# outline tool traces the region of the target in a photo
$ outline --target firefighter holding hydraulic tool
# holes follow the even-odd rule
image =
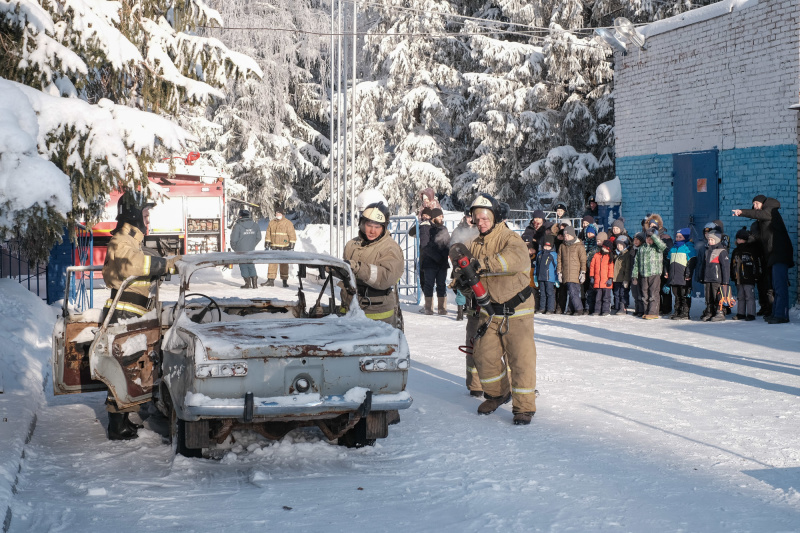
[[[485,399],[478,408],[478,414],[488,415],[507,402],[512,401],[515,425],[528,425],[535,413],[536,353],[534,341],[534,302],[529,284],[530,261],[526,245],[519,236],[501,221],[506,217],[499,203],[488,194],[481,194],[475,200],[470,209],[473,220],[481,234],[467,247],[460,243],[451,247],[450,256],[455,268],[459,286],[473,293],[480,307],[480,323],[474,345],[474,360],[483,390]],[[506,362],[511,371],[510,385]]]

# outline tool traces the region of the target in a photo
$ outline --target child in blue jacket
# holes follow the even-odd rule
[[[557,270],[556,271],[558,256],[555,251],[553,235],[549,234],[544,237],[535,265],[534,279],[538,280],[539,288],[539,307],[537,311],[543,313],[554,313],[556,306],[555,290],[558,285]]]
[[[675,240],[668,254],[669,267],[668,277],[675,300],[674,313],[670,318],[674,320],[688,320],[690,315],[692,284],[692,275],[695,270],[697,258],[694,244],[691,240],[691,228],[682,228],[676,234]]]

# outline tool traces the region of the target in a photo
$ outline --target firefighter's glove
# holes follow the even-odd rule
[[[606,286],[607,288],[611,288],[613,284],[613,281],[610,279],[609,278],[606,282]]]
[[[177,256],[172,256],[166,259],[167,263],[167,269],[168,273],[172,274],[177,272],[175,266],[174,266],[177,261],[181,260],[183,256],[181,255],[175,255]]]
[[[558,273],[557,278],[558,276],[558,284],[563,283],[563,275],[562,273]]]
[[[295,246],[295,243],[290,243],[288,249],[290,250],[294,250]]]
[[[579,275],[579,283],[583,283],[585,280],[586,279],[585,272],[580,272]]]

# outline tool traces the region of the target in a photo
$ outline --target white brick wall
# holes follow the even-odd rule
[[[800,0],[761,0],[757,5],[650,37],[643,52],[631,45],[627,57],[617,53],[615,60],[616,157],[716,148],[725,149],[798,143],[798,112],[786,108],[800,101]]]

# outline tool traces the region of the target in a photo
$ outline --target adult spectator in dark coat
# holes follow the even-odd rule
[[[539,249],[539,245],[543,242],[544,237],[552,225],[550,222],[546,222],[544,212],[541,210],[535,210],[531,220],[523,232],[522,237],[523,241],[535,243],[537,251]]]
[[[443,315],[447,314],[446,307],[446,294],[447,288],[446,277],[448,269],[448,260],[450,237],[449,233],[443,222],[443,211],[438,208],[431,208],[431,223],[420,225],[420,267],[424,274],[423,291],[425,298],[425,308],[421,311],[427,314],[433,314],[432,304],[433,300],[434,284],[436,289],[438,304],[438,314]]]
[[[789,322],[788,313],[789,304],[788,297],[788,269],[794,266],[794,252],[791,240],[779,210],[780,202],[776,199],[758,195],[753,200],[753,209],[733,210],[733,215],[756,219],[759,223],[759,237],[766,260],[767,270],[771,271],[774,296],[773,312],[772,316],[766,319],[769,324],[776,324]]]
[[[758,316],[771,316],[774,299],[774,292],[772,288],[772,281],[771,270],[765,267],[766,263],[764,261],[761,276],[757,282],[759,309],[757,313]],[[765,255],[760,238],[759,223],[757,220],[751,224],[750,229],[751,238],[759,253],[763,262]]]
[[[594,196],[590,196],[587,201],[587,207],[582,216],[590,216],[596,219],[599,215],[598,205],[596,201]]]

